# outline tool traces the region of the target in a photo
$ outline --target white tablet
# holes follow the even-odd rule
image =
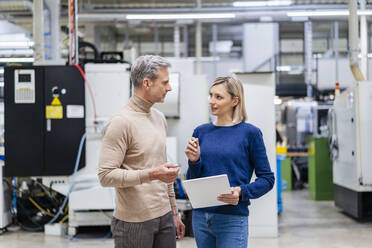
[[[215,206],[224,205],[228,204],[217,200],[217,197],[221,194],[230,194],[231,192],[227,174],[220,175],[200,178],[188,180],[184,180],[182,183],[184,187],[193,208],[199,208]]]

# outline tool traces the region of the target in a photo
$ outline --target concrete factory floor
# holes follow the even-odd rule
[[[303,248],[368,248],[372,247],[372,223],[360,223],[345,215],[339,210],[335,208],[332,201],[317,202],[310,200],[307,189],[299,191],[283,192],[283,212],[279,217],[279,237],[275,238],[249,238],[249,247],[286,248],[298,247]],[[21,230],[15,226],[11,226],[8,231],[0,235],[0,248],[44,248],[48,247],[59,248],[85,248],[114,248],[113,240],[110,238],[103,240],[97,237],[102,237],[108,232],[102,229],[100,233],[95,232],[93,233],[87,232],[76,235],[80,239],[76,241],[70,240],[64,237],[47,236],[42,233],[32,233]],[[194,239],[187,237],[177,242],[177,248],[189,248],[196,247]]]

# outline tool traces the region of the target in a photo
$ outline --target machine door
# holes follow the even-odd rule
[[[50,66],[45,68],[45,88],[44,93],[46,109],[46,114],[44,118],[45,126],[45,160],[44,175],[72,175],[78,151],[80,141],[85,131],[85,90],[83,78],[77,68],[70,66]],[[85,147],[83,147],[79,168],[85,167]],[[58,113],[58,109],[62,111]]]
[[[5,137],[5,158],[4,177],[19,176],[35,176],[42,175],[44,164],[43,152],[44,146],[44,96],[43,92],[44,86],[44,77],[43,72],[40,68],[30,67],[6,67],[4,72],[5,86],[4,93]]]
[[[358,94],[359,96],[359,124],[360,132],[358,135],[361,140],[359,145],[361,145],[358,156],[360,156],[360,166],[362,177],[361,182],[366,185],[372,185],[372,154],[371,150],[372,144],[372,116],[371,112],[372,100],[372,82],[362,82],[358,84],[359,90]]]

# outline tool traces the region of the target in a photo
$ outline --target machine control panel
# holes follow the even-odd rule
[[[14,72],[14,77],[15,103],[20,104],[35,103],[35,71],[32,69],[16,69]]]

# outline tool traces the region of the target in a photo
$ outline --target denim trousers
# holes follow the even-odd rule
[[[220,214],[204,212],[199,210],[193,210],[192,217],[192,224],[194,235],[198,248],[247,248],[248,244],[248,217],[244,216],[224,214]]]

